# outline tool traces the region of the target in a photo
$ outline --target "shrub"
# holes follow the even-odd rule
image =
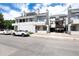
[[[29,34],[33,34],[33,32],[29,32]]]

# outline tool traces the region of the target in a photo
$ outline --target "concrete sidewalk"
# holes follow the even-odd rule
[[[64,33],[34,33],[36,34],[32,34],[31,37],[37,37],[50,38],[58,39],[67,40],[79,40],[79,37],[77,37],[71,34],[71,35]]]

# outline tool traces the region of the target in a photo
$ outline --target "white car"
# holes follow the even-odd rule
[[[5,30],[4,29],[3,34],[8,35],[12,34],[11,33],[11,30],[7,30],[9,29]]]
[[[15,31],[13,34],[15,37],[15,35],[19,35],[24,37],[25,36],[29,36],[29,34],[27,30],[23,31],[25,30],[18,30],[19,31]]]

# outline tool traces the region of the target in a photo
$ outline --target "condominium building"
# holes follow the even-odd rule
[[[68,19],[66,14],[60,14],[58,15],[54,15],[50,16],[50,31],[52,32],[53,31],[57,31],[55,32],[59,31],[62,32],[66,31],[66,26],[68,22],[67,23]]]
[[[53,32],[57,30],[57,31],[60,30],[60,31],[63,30],[64,32],[65,27],[65,23],[64,23],[66,19],[66,15],[62,14],[63,15],[54,15],[48,17],[48,16],[47,15],[47,11],[46,13],[42,13],[28,12],[30,13],[25,13],[25,15],[24,16],[16,17],[15,19],[15,23],[11,25],[15,26],[14,27],[14,30],[28,30],[30,32],[35,32],[33,33],[38,32],[47,32],[48,30],[47,31],[48,26],[46,25],[49,25],[49,32]],[[48,22],[50,24],[47,24],[47,22]],[[48,21],[47,20],[47,16],[48,18]]]
[[[79,31],[79,9],[70,9],[71,16],[70,14],[71,18],[70,19],[72,20],[71,29],[73,31]]]
[[[15,26],[14,27],[14,30],[28,30],[30,32],[35,32],[33,33],[38,32],[49,32],[47,31],[51,32],[55,32],[53,31],[59,32],[57,31],[64,32],[70,30],[75,31],[79,31],[79,9],[69,9],[69,13],[71,14],[65,15],[66,14],[53,15],[49,16],[48,13],[48,11],[44,12],[46,13],[41,13],[37,12],[36,14],[36,12],[32,12],[24,13],[22,16],[18,17],[15,18],[15,23],[11,25]],[[70,15],[70,19],[68,18]]]
[[[41,13],[29,12],[30,13],[26,13],[22,16],[18,17],[15,18],[15,23],[11,25],[15,26],[14,27],[14,30],[28,30],[30,32],[38,32],[42,31],[45,32],[46,30],[46,13]]]

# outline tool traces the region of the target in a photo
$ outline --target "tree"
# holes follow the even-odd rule
[[[0,29],[1,31],[4,27],[4,23],[3,25],[4,20],[3,15],[4,14],[0,13]]]
[[[5,29],[13,29],[12,23],[14,23],[14,20],[4,20],[4,25]]]
[[[16,22],[13,20],[4,20],[3,14],[1,12],[0,15],[0,30],[5,29],[13,29],[12,23]]]
[[[3,23],[4,19],[3,16],[4,15],[0,13],[0,24]]]

